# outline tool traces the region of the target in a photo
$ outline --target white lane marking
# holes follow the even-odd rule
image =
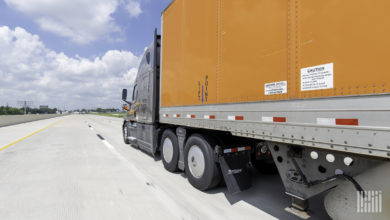
[[[160,187],[153,183],[153,181],[147,181],[151,179],[151,178],[144,174],[134,165],[124,157],[117,151],[116,151],[115,147],[110,144],[112,149],[117,152],[122,159],[120,159],[128,169],[135,170],[135,178],[137,181],[137,176],[139,175],[143,178],[138,180],[140,181],[144,180],[145,185],[148,189],[152,193],[159,189],[168,199],[164,199],[164,197],[158,197],[162,202],[164,204],[169,202],[168,205],[172,203],[175,205],[169,206],[174,208],[168,208],[170,212],[174,212],[175,216],[180,216],[177,218],[186,219],[200,219],[204,216],[207,216],[207,219],[221,219],[227,214],[225,213],[221,214],[220,209],[218,206],[211,205],[207,202],[200,202],[199,197],[195,196],[191,192],[187,192],[182,190],[178,190],[177,192],[167,192]],[[264,212],[260,210],[262,214],[270,218],[271,215],[268,215]],[[171,195],[177,195],[177,199]],[[215,117],[213,114],[209,116]],[[196,195],[196,191],[192,192]],[[235,207],[232,204],[231,207]],[[111,148],[107,147],[109,150]]]
[[[140,171],[131,163],[116,150],[110,143],[105,140],[102,140],[102,141],[106,147],[110,150],[112,154],[118,158],[127,168],[131,170],[134,175],[140,180],[147,184],[148,186],[146,188],[156,195],[156,196],[167,209],[175,216],[179,219],[195,219],[195,217],[190,214],[186,209],[186,208],[180,205],[172,198],[168,195],[160,188],[150,180]]]

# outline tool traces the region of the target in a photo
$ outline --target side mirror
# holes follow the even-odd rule
[[[127,89],[123,89],[122,92],[122,100],[125,101],[127,100]]]

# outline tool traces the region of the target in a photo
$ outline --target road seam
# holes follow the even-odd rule
[[[63,120],[60,120],[45,127],[35,132],[24,137],[9,144],[1,148],[0,147],[0,151],[2,151],[12,146],[17,143],[22,141],[40,132],[48,128],[61,122],[66,119],[61,119]]]

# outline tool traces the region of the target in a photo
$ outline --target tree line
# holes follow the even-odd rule
[[[105,113],[117,112],[119,110],[120,112],[120,109],[114,108],[97,108],[93,109],[76,109],[71,111],[75,112],[90,113],[90,112]]]
[[[20,115],[24,114],[24,110],[23,109],[15,108],[7,106],[0,106],[0,115]]]
[[[24,108],[17,108],[6,106],[0,106],[0,115],[23,115],[24,113]],[[41,109],[39,108],[28,108],[27,111],[28,114],[54,114],[57,112],[57,108],[52,108],[54,109],[48,108]]]

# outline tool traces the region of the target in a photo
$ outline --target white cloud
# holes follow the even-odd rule
[[[141,6],[140,3],[132,0],[130,0],[126,5],[126,7],[125,7],[131,17],[138,17],[142,12]]]
[[[74,42],[81,44],[86,44],[100,39],[105,38],[111,41],[115,41],[121,38],[121,29],[115,22],[112,16],[120,6],[124,5],[131,17],[138,17],[142,12],[141,6],[139,2],[134,0],[75,0],[77,1],[64,0],[4,0],[9,7],[26,14],[32,16],[41,29],[69,39]]]
[[[37,35],[33,35],[22,28],[17,27],[13,30],[6,26],[2,26],[0,30],[0,105],[8,104],[15,105],[17,100],[32,100],[36,105],[43,104],[63,108],[64,106],[68,108],[89,108],[99,106],[112,107],[110,106],[119,107],[122,103],[120,99],[122,88],[131,88],[135,78],[140,58],[136,56],[130,51],[109,50],[103,56],[90,59],[79,57],[69,57],[62,53],[58,53],[46,47],[42,42]]]

